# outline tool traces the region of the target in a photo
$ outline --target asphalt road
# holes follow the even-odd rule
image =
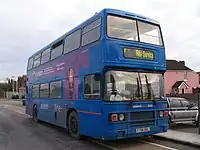
[[[141,138],[124,140],[112,141],[100,141],[89,139],[81,141],[77,141],[70,137],[65,131],[66,130],[44,123],[38,124],[32,121],[32,119],[24,114],[24,108],[20,102],[13,101],[9,100],[0,100],[0,150],[60,150],[118,150],[174,150],[178,149],[183,150],[197,150],[197,148],[189,147],[188,146],[175,143],[169,141],[165,141],[152,138]]]

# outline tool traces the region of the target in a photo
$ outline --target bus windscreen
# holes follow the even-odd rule
[[[107,71],[105,75],[105,100],[114,101],[120,101],[149,100],[157,100],[161,99],[164,95],[164,84],[163,75],[160,73],[152,73],[138,72],[118,71]]]

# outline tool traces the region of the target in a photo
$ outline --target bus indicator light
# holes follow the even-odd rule
[[[111,121],[116,122],[114,121],[118,121],[118,115],[116,114],[112,114],[111,117]]]

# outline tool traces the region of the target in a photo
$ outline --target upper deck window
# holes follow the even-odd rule
[[[49,48],[47,49],[46,50],[42,52],[41,64],[43,64],[49,61],[50,59],[50,49]]]
[[[101,25],[100,27],[101,23],[101,18],[98,19],[87,25],[83,28],[82,37],[82,46],[83,46],[96,41],[99,39],[101,34],[100,35],[101,31],[100,29]]]
[[[28,62],[28,70],[32,69],[33,65],[33,58],[30,58]]]
[[[138,21],[139,37],[141,42],[149,43],[157,45],[163,45],[162,41],[161,34],[159,26],[151,24],[144,22],[142,22]]]
[[[81,33],[81,29],[80,29],[76,31],[66,37],[65,40],[64,53],[67,53],[80,47]]]
[[[159,45],[163,45],[160,28],[159,29],[159,25],[149,23],[140,21],[135,21],[137,20],[127,18],[109,15],[108,17],[107,15],[107,35],[112,38],[116,38],[126,40],[138,41],[152,44]]]
[[[40,65],[41,59],[41,53],[40,53],[36,55],[35,54],[33,67],[36,67]]]
[[[129,19],[115,16],[108,16],[107,19],[107,35],[110,37],[122,39],[127,40],[131,40],[138,41],[137,28],[136,24],[136,20]]]
[[[62,55],[63,53],[63,41],[61,41],[56,44],[52,46],[51,55],[51,60],[56,58]]]

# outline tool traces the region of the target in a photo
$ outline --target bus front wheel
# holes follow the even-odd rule
[[[71,136],[76,139],[80,140],[80,136],[81,138],[80,133],[80,126],[78,125],[80,125],[78,120],[78,116],[76,112],[74,111],[73,111],[69,114],[68,121],[68,130]]]

